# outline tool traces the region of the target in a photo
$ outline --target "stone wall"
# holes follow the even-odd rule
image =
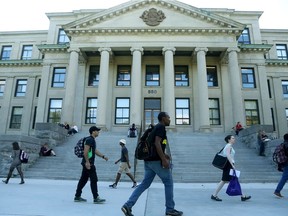
[[[12,159],[10,157],[12,149],[12,143],[16,141],[19,142],[20,146],[23,150],[29,154],[29,160],[28,164],[22,164],[23,170],[27,169],[31,165],[36,162],[39,156],[39,152],[41,147],[44,143],[48,143],[50,147],[58,145],[66,141],[67,135],[67,130],[57,124],[47,123],[36,123],[35,132],[35,136],[17,135],[1,135],[0,138],[0,176],[3,177],[7,175]]]

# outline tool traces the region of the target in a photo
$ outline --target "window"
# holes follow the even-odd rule
[[[175,66],[174,71],[175,69],[175,86],[188,86],[189,84],[188,67],[189,66],[183,66],[177,65],[179,66]]]
[[[190,123],[190,116],[189,109],[190,111],[189,103],[189,99],[176,99],[176,125],[189,125]]]
[[[286,119],[288,123],[288,108],[285,109]]]
[[[283,60],[287,60],[287,48],[285,44],[276,44],[277,54],[277,58]]]
[[[238,43],[245,44],[251,44],[249,32],[249,29],[247,28],[245,28],[242,33],[238,39]]]
[[[0,80],[0,96],[3,96],[4,95],[5,85],[6,81],[4,80]]]
[[[64,87],[65,82],[66,68],[54,68],[52,82],[52,87]]]
[[[128,125],[129,123],[130,104],[130,99],[128,98],[116,98],[116,113],[115,124],[123,124]]]
[[[209,101],[209,115],[210,125],[219,125],[221,124],[220,117],[220,116],[219,99],[215,98],[210,98]]]
[[[120,86],[130,86],[131,78],[131,66],[129,65],[120,65],[118,66],[117,75],[117,84],[115,85]]]
[[[157,65],[147,65],[146,68],[146,81],[145,85],[148,86],[160,86],[160,67]]]
[[[86,115],[85,123],[88,124],[96,124],[97,112],[97,98],[87,98]]]
[[[15,95],[15,97],[21,97],[25,96],[27,87],[27,80],[17,80]]]
[[[88,86],[98,86],[99,84],[99,74],[100,66],[98,65],[91,65],[89,71],[89,75]]]
[[[1,60],[9,60],[10,58],[12,47],[13,46],[4,46],[2,47],[1,56]]]
[[[36,97],[39,97],[40,90],[41,84],[41,79],[39,79],[38,82],[37,88]]]
[[[62,99],[50,99],[49,107],[48,120],[49,123],[56,123],[61,122],[62,103]]]
[[[256,87],[255,82],[254,69],[252,68],[241,68],[242,80],[242,87],[245,88],[254,88]]]
[[[32,57],[32,50],[33,46],[31,45],[24,45],[23,47],[22,54],[22,58],[20,59],[25,60],[30,60]]]
[[[288,80],[282,80],[283,97],[285,98],[288,98]]]
[[[216,87],[218,86],[217,71],[216,67],[214,66],[207,66],[207,77],[208,87]]]
[[[13,129],[20,129],[21,127],[21,123],[23,111],[23,107],[12,107],[12,111],[10,124],[10,128]]]
[[[32,129],[35,129],[36,120],[37,112],[37,106],[34,107],[34,112],[32,125]]]
[[[63,29],[59,29],[58,42],[58,44],[63,44],[71,42],[70,41],[68,37]]]
[[[244,104],[245,108],[246,124],[248,126],[249,126],[257,124],[260,124],[259,115],[258,104],[257,100],[246,100],[244,101],[245,105]]]

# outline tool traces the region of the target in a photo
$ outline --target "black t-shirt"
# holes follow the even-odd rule
[[[161,147],[164,154],[165,152],[165,151],[167,143],[167,139],[165,126],[162,124],[158,123],[151,132],[153,137],[150,138],[153,139],[152,144],[153,142],[154,156],[152,158],[145,160],[148,161],[156,161],[161,160],[157,152],[155,145],[155,140],[156,136],[160,137],[161,139]]]
[[[95,158],[96,142],[94,137],[90,136],[86,138],[84,145],[86,145],[90,146],[90,150],[88,151],[92,151],[92,155],[89,159],[89,161],[91,165],[94,164]],[[84,163],[86,162],[84,157],[83,156],[82,163],[82,164],[86,164]]]
[[[127,160],[125,156],[127,154],[128,156],[128,149],[124,146],[123,148],[122,146],[121,155],[121,160],[120,158],[121,162],[127,162]]]

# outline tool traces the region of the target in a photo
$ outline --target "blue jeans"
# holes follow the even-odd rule
[[[165,200],[166,212],[173,210],[175,205],[174,201],[173,188],[173,181],[172,176],[171,169],[166,169],[162,168],[161,163],[160,161],[145,161],[144,164],[145,171],[144,178],[140,185],[135,189],[129,199],[125,204],[127,207],[132,208],[135,204],[142,193],[148,188],[149,188],[154,179],[156,175],[159,176],[163,183],[165,187]]]
[[[288,179],[288,166],[284,167],[282,176],[279,182],[275,191],[275,192],[280,193],[280,192],[283,188],[285,184]]]

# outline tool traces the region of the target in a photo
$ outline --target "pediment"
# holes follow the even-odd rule
[[[218,33],[227,32],[239,35],[245,27],[245,25],[235,21],[202,9],[197,8],[177,1],[163,0],[140,0],[138,1],[131,1],[88,16],[75,21],[68,24],[63,27],[68,35],[88,33],[121,33],[125,32],[132,33],[147,31],[148,32],[177,32],[181,33],[190,32],[203,32]],[[145,17],[149,22],[149,17],[153,22],[153,17],[160,20],[158,25],[150,25],[150,23],[145,22]],[[153,10],[154,14],[150,11]]]

